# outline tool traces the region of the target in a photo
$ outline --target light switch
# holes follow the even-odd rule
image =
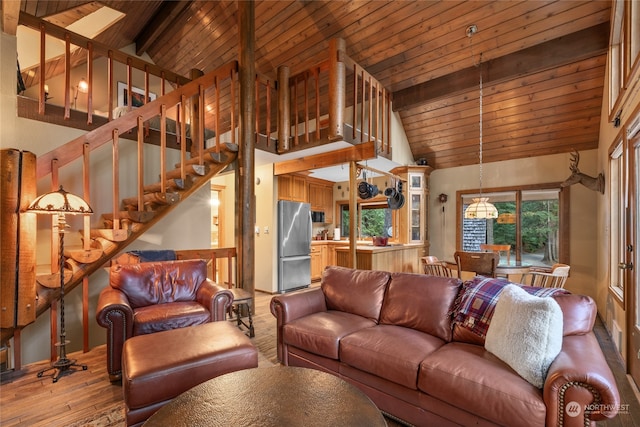
[[[255,226],[255,232],[258,236],[260,233],[260,228],[259,226]]]
[[[264,228],[264,234],[269,234],[269,228],[270,227],[266,226]]]

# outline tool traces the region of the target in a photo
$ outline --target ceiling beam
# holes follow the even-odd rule
[[[482,64],[483,82],[487,84],[493,84],[521,77],[545,70],[581,60],[591,56],[601,54],[607,50],[609,38],[609,21],[601,24],[524,49],[514,53],[490,60]],[[407,109],[476,87],[479,80],[479,75],[477,67],[470,67],[393,93],[393,111],[399,111]]]
[[[139,57],[152,45],[159,36],[163,34],[172,23],[192,2],[192,0],[182,0],[180,1],[164,1],[160,7],[146,25],[140,32],[134,41],[136,46],[136,53]]]
[[[17,0],[2,0],[2,31],[9,35],[15,36],[17,32],[17,29],[20,11],[20,6],[21,2]]]
[[[376,148],[374,140],[346,148],[324,153],[303,157],[274,164],[274,175],[278,175],[306,171],[319,168],[343,164],[352,161],[359,161],[372,159],[376,157]]]

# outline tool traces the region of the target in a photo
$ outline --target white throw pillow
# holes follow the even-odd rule
[[[557,302],[552,298],[548,297],[543,298],[531,295],[516,285],[509,285],[504,288],[499,297],[486,335],[485,348],[506,363],[525,379],[538,388],[543,387],[549,367],[561,350],[563,337],[563,317],[561,309]]]

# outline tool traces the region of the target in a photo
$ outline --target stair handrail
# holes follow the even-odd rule
[[[139,119],[145,122],[161,114],[163,106],[170,109],[193,96],[199,95],[200,87],[211,87],[215,82],[229,77],[232,71],[238,72],[238,61],[231,61],[223,66],[152,101],[136,109],[131,112],[113,120],[100,127],[78,137],[42,155],[37,158],[37,179],[41,179],[51,173],[52,169],[51,164],[52,160],[57,159],[59,168],[82,156],[83,144],[88,143],[91,151],[111,141],[114,130],[122,134],[137,127]],[[219,130],[216,130],[216,145],[220,145]]]

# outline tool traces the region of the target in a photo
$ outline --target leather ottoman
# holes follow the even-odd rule
[[[205,381],[224,374],[244,369],[257,367],[258,363],[257,351],[248,337],[233,325],[223,321],[176,329],[132,337],[124,342],[122,358],[122,382],[126,413],[127,426],[140,425],[161,407],[183,392]]]

